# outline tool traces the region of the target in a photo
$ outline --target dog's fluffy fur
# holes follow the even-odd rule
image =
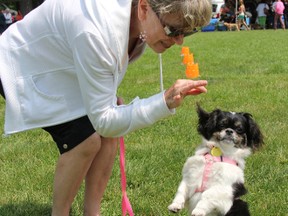
[[[189,215],[196,216],[214,216],[218,215],[233,216],[245,216],[249,215],[248,204],[239,198],[247,192],[244,186],[244,174],[245,158],[249,156],[253,151],[261,147],[263,143],[263,136],[258,126],[249,113],[245,113],[225,112],[217,109],[209,113],[205,111],[198,105],[198,115],[199,119],[198,126],[198,132],[203,138],[202,145],[199,146],[194,156],[188,158],[183,168],[182,173],[183,177],[173,202],[167,208],[172,212],[177,212],[187,206]],[[196,190],[201,188],[206,161],[204,155],[210,153],[212,147],[217,147],[221,149],[222,153],[222,157],[228,158],[236,162],[238,165],[222,162],[214,162],[208,175],[205,191]]]
[[[235,30],[239,31],[239,28],[237,24],[235,23],[230,23],[224,22],[224,24],[227,28],[227,30],[232,31],[233,29],[237,29]]]

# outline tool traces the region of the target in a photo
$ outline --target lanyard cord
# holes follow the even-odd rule
[[[162,56],[160,52],[159,57],[159,61],[160,65],[159,63],[160,71],[160,91],[162,92],[164,88],[163,85],[163,77],[162,62]]]

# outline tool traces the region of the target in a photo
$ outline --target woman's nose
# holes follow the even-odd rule
[[[176,43],[174,44],[181,45],[182,45],[184,41],[184,35],[177,35],[179,36],[172,37],[172,40]]]

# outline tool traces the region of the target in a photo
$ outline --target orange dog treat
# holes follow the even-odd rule
[[[181,56],[183,56],[182,62],[185,66],[186,64],[186,69],[185,74],[186,72],[186,77],[191,79],[199,77],[199,70],[198,63],[194,64],[194,58],[193,53],[190,53],[189,48],[190,47],[182,47],[181,54]]]
[[[189,55],[190,54],[189,47],[182,47],[181,54],[181,55],[186,56],[184,55]]]
[[[187,54],[189,55],[184,55],[183,61],[182,62],[183,64],[194,63],[194,58],[193,54]]]
[[[190,62],[191,63],[187,63],[186,70],[186,77],[189,78],[193,78],[191,79],[199,77],[199,70],[198,63],[195,64]]]

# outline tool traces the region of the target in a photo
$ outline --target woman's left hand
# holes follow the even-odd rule
[[[123,105],[124,103],[124,102],[123,98],[119,97],[117,97],[117,105]]]

